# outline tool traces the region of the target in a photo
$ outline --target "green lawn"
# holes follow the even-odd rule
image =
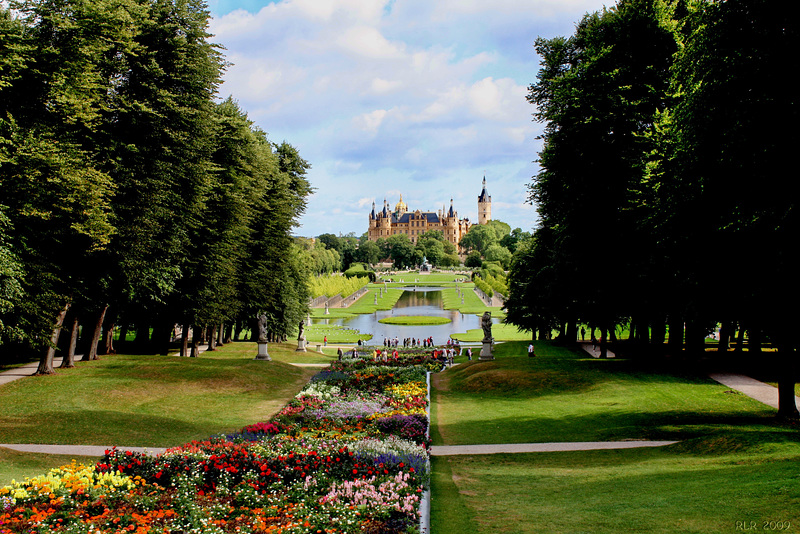
[[[80,362],[72,370],[58,370],[57,375],[25,378],[0,387],[3,409],[0,415],[0,443],[25,443],[142,446],[172,446],[226,432],[235,431],[248,424],[268,419],[299,391],[318,369],[293,366],[288,363],[329,363],[335,356],[335,350],[327,354],[295,352],[296,343],[269,344],[269,352],[274,362],[253,361],[257,350],[255,342],[230,343],[216,351],[203,353],[195,359],[166,356],[121,355],[107,356],[96,362]],[[0,448],[0,485],[29,476],[41,474],[50,469],[70,462],[72,456],[25,453]],[[78,461],[93,462],[92,458],[77,457]]]
[[[143,446],[173,446],[219,433],[234,431],[247,424],[267,419],[304,385],[317,369],[292,366],[285,362],[289,360],[307,362],[330,361],[331,357],[315,353],[296,353],[288,346],[269,346],[273,362],[255,361],[255,343],[232,343],[213,353],[203,353],[199,358],[129,355],[107,356],[96,362],[81,362],[72,370],[59,370],[56,375],[25,378],[0,387],[4,407],[0,415],[0,443],[33,443]]]
[[[496,341],[530,341],[531,337],[531,332],[519,331],[516,326],[502,323],[492,325],[492,335]],[[477,342],[482,341],[484,334],[482,329],[473,329],[463,333],[455,333],[451,337],[462,342]]]
[[[522,342],[497,345],[497,361],[465,363],[434,377],[432,432],[434,444],[448,444],[655,439],[681,440],[679,444],[656,449],[443,457],[433,458],[432,495],[432,531],[441,534],[468,532],[482,533],[729,532],[754,521],[761,531],[764,521],[790,521],[795,532],[800,524],[800,433],[796,424],[777,423],[772,409],[701,376],[667,371],[624,360],[597,360],[538,341],[536,358],[528,359]]]
[[[20,452],[0,447],[0,487],[8,484],[13,480],[21,481],[27,478],[41,475],[56,467],[70,464],[72,460],[89,465],[96,463],[100,457],[92,457]]]

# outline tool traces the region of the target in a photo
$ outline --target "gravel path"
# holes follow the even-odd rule
[[[678,441],[617,441],[613,442],[563,442],[541,443],[505,444],[477,445],[437,446],[431,446],[431,456],[470,455],[508,453],[546,452],[626,449],[645,447],[659,447],[674,444]]]

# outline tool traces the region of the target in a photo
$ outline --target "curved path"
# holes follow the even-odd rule
[[[505,453],[552,452],[627,449],[645,447],[659,447],[679,443],[676,441],[615,441],[611,442],[562,442],[540,443],[504,444],[470,445],[440,446],[431,446],[431,456],[470,455]]]

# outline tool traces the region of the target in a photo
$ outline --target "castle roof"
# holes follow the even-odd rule
[[[481,193],[478,198],[478,202],[491,202],[491,196],[488,195],[486,188],[486,179],[484,175],[483,182],[483,187]]]

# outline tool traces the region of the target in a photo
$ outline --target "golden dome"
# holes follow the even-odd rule
[[[402,195],[401,193],[399,202],[396,205],[394,211],[397,213],[405,213],[408,209],[408,208],[405,202],[404,203],[402,199]]]

